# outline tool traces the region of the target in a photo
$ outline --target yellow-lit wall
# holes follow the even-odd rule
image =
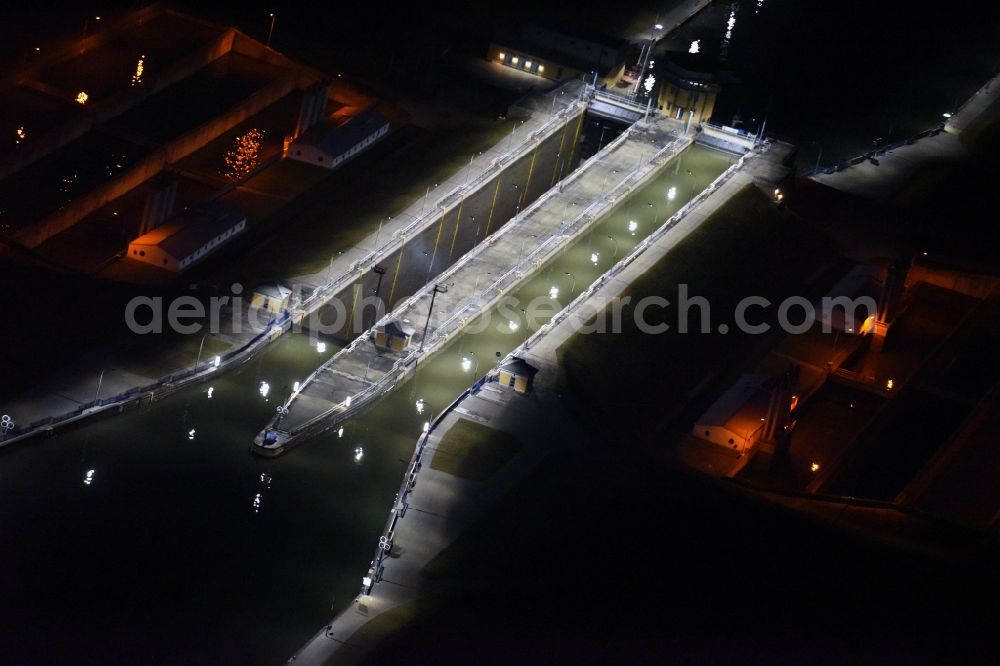
[[[557,62],[537,57],[532,54],[493,43],[489,47],[488,59],[492,62],[515,69],[531,73],[548,79],[560,81],[571,78],[578,79],[584,79],[589,83],[594,83],[591,79],[592,74]],[[624,63],[609,72],[605,77],[598,79],[597,83],[611,86],[620,79],[624,71]],[[531,62],[530,69],[526,67],[525,62]],[[512,62],[515,57],[518,59],[516,63]]]
[[[515,49],[511,49],[497,44],[490,44],[488,59],[493,62],[542,77],[555,80],[559,80],[569,77],[577,77],[580,73],[575,69],[566,67]]]
[[[396,336],[388,337],[388,340],[384,331],[376,331],[375,336],[375,345],[379,347],[391,349],[391,350],[401,352],[405,350],[411,338],[405,338]]]
[[[505,370],[501,370],[499,373],[499,383],[504,387],[510,387],[512,376],[514,380],[513,388],[517,393],[525,393],[529,391],[532,383],[526,378],[521,376],[516,376]]]
[[[661,89],[659,99],[660,110],[669,117],[687,121],[688,111],[693,108],[692,124],[698,124],[709,121],[713,112],[717,94],[714,90],[689,90],[678,86],[670,81],[666,81]],[[684,109],[678,118],[678,108]]]
[[[268,297],[258,293],[254,293],[251,302],[251,307],[256,308],[263,309],[275,314],[279,314],[284,310],[288,303],[288,299],[280,300],[272,297]]]

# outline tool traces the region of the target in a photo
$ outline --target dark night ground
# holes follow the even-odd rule
[[[845,662],[985,663],[992,659],[1000,578],[964,561],[941,562],[879,546],[771,507],[758,505],[658,466],[642,456],[624,455],[612,441],[584,453],[577,449],[548,463],[462,538],[444,559],[448,571],[437,581],[459,591],[437,598],[366,660],[371,664],[428,661],[494,663],[580,662],[584,663]],[[998,232],[981,198],[996,185],[999,110],[993,109],[991,124],[974,129],[981,146],[969,162],[928,166],[889,210],[847,204],[836,213],[901,247],[923,248],[968,260],[980,270],[994,271]]]
[[[585,449],[574,444],[547,462],[441,558],[437,583],[456,591],[432,600],[425,610],[366,659],[369,664],[428,661],[495,663],[583,662],[697,663],[893,661],[923,663],[988,663],[1000,619],[995,612],[1000,575],[974,563],[978,556],[940,561],[872,543],[773,507],[757,504],[669,469],[608,439]],[[998,245],[979,202],[996,172],[994,162],[982,154],[966,164],[938,165],[921,175],[925,182],[878,232],[905,246],[932,245],[983,264]],[[996,143],[997,133],[984,128],[983,138]],[[957,544],[969,536],[941,533]],[[874,221],[860,216],[853,221],[863,226]],[[853,202],[839,212],[860,210]]]
[[[458,542],[441,561],[445,572],[438,582],[460,591],[438,598],[366,660],[371,664],[434,660],[486,663],[541,662],[808,662],[989,663],[1000,621],[995,611],[1000,585],[999,571],[975,564],[977,556],[940,561],[875,544],[773,507],[760,505],[670,470],[609,440],[583,450],[574,445],[565,455],[555,456]],[[981,144],[974,157],[964,163],[932,165],[899,200],[899,208],[876,209],[853,202],[827,208],[823,225],[837,224],[836,216],[853,215],[851,222],[906,247],[929,247],[968,260],[980,269],[995,270],[997,231],[981,201],[999,171],[992,150],[1000,146],[1000,108],[993,108],[990,122],[973,129]],[[956,534],[950,536],[955,544],[967,538]]]
[[[448,572],[437,581],[462,590],[434,599],[426,613],[384,643],[366,662],[372,664],[434,661],[487,663],[600,662],[832,662],[846,659],[968,663],[983,661],[998,619],[992,611],[999,580],[929,562],[868,544],[772,507],[763,506],[604,445],[584,451],[574,444],[571,453],[557,456],[458,541],[437,563]]]

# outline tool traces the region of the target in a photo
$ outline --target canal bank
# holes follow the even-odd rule
[[[921,169],[937,161],[955,160],[969,155],[969,149],[962,141],[963,132],[987,114],[1000,97],[1000,73],[988,80],[953,113],[949,113],[939,128],[871,152],[853,159],[845,166],[820,170],[809,175],[811,179],[821,184],[850,194],[878,200],[888,200],[903,189]]]
[[[199,347],[195,365],[158,378],[141,376],[123,369],[129,366],[118,354],[72,382],[48,393],[8,403],[3,409],[16,423],[15,429],[0,442],[1,447],[98,415],[110,415],[135,406],[141,399],[152,400],[247,362],[272,342],[334,296],[351,303],[373,278],[369,265],[381,260],[391,269],[385,280],[386,291],[396,301],[410,294],[434,271],[440,271],[486,234],[486,227],[499,227],[548,188],[554,179],[573,170],[583,109],[577,98],[583,86],[571,81],[544,95],[530,97],[521,102],[511,133],[489,150],[474,156],[464,168],[426,192],[424,197],[381,225],[349,250],[334,256],[323,271],[286,280],[297,291],[288,311],[272,317],[249,311],[249,293],[239,307],[225,306],[221,309],[220,335],[210,337],[227,348],[223,353],[202,355]],[[484,210],[477,219],[477,205]]]
[[[427,569],[440,553],[548,454],[555,445],[528,447],[485,483],[475,483],[433,468],[439,444],[458,423],[472,420],[527,443],[586,441],[588,435],[578,432],[578,419],[567,411],[558,382],[558,348],[636,279],[647,271],[736,193],[762,176],[770,178],[790,153],[778,147],[772,154],[746,156],[708,181],[703,159],[719,159],[719,167],[736,159],[696,145],[688,159],[683,154],[655,180],[617,208],[611,219],[593,234],[603,238],[607,231],[628,229],[634,213],[633,203],[661,197],[666,200],[671,187],[688,180],[687,171],[698,181],[667,210],[668,216],[662,225],[646,230],[623,251],[623,256],[582,277],[581,284],[587,284],[570,304],[508,352],[505,358],[522,357],[541,370],[527,399],[489,382],[481,390],[464,392],[445,414],[429,423],[429,430],[419,438],[360,593],[354,603],[313,636],[295,656],[295,663],[326,664],[331,659],[355,659],[372,649],[401,621],[388,614],[401,611],[404,618],[412,614],[423,596],[434,589]],[[525,296],[544,291],[569,269],[586,264],[572,258],[572,249],[548,270],[533,277],[522,289]],[[476,339],[496,336],[489,330],[460,337],[458,355],[500,348],[498,343]],[[446,350],[442,357],[457,355]]]
[[[680,122],[658,118],[632,127],[522,213],[394,311],[384,317],[313,374],[291,396],[280,413],[260,432],[251,449],[265,455],[278,455],[311,436],[336,425],[388,391],[414,371],[420,361],[444,347],[470,323],[488,311],[553,258],[576,245],[604,215],[663,170],[692,139],[682,135]],[[398,353],[373,345],[375,329],[396,321],[414,325],[425,322],[418,339]],[[613,234],[607,234],[612,246],[602,250],[587,242],[592,264],[599,265],[601,254],[615,256],[620,250]],[[557,301],[560,289],[554,286],[549,291],[550,300]],[[628,234],[635,235],[638,222],[625,227]],[[659,208],[649,203],[655,219]],[[576,276],[579,270],[565,272]]]
[[[192,655],[218,663],[278,663],[303,644],[325,619],[349,606],[367,567],[423,423],[442,410],[471,383],[471,369],[463,372],[461,360],[473,353],[485,362],[497,350],[510,351],[532,332],[522,319],[518,337],[504,332],[453,338],[454,344],[423,365],[410,381],[340,428],[324,433],[291,456],[270,462],[246,456],[246,443],[296,382],[302,380],[320,357],[305,335],[286,334],[244,368],[124,415],[57,433],[41,447],[12,447],[0,453],[0,502],[10,541],[5,541],[7,609],[25,609],[8,620],[3,652],[36,662],[43,653],[74,661],[83,650],[104,662],[138,662],[150,654]],[[601,253],[598,267],[590,262],[586,237],[514,294],[526,301],[547,293],[555,280],[562,290],[575,291],[564,272],[575,271],[580,289],[607,270],[615,250],[607,235],[615,232],[621,257],[645,236],[653,222],[674,213],[686,202],[691,189],[700,190],[729,165],[730,157],[695,148],[634,196],[623,202],[592,231],[591,245]],[[666,200],[670,185],[685,177],[692,188],[679,188],[675,200]],[[37,597],[67,599],[57,608],[39,606]],[[44,506],[32,500],[42,486],[47,492]],[[639,224],[635,238],[627,230],[632,219]],[[116,626],[122,635],[109,634],[105,627]],[[656,198],[659,210],[645,206]],[[53,622],[63,628],[53,637]]]

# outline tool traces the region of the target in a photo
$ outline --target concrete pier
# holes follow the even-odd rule
[[[572,169],[586,105],[583,98],[584,85],[573,80],[544,95],[525,99],[525,121],[514,123],[510,138],[499,143],[493,154],[475,157],[452,179],[434,188],[407,210],[387,221],[381,229],[332,264],[333,280],[321,275],[298,278],[297,284],[312,291],[303,294],[302,302],[293,315],[296,322],[349,342],[375,322],[375,315],[360,308],[364,297],[375,295],[391,310],[542,195]],[[329,328],[339,314],[330,304],[344,308],[341,327]]]

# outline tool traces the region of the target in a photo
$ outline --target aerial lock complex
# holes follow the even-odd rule
[[[268,8],[218,1],[13,8],[1,29],[0,268],[7,300],[0,395],[1,663],[234,664],[860,662],[991,663],[995,617],[983,612],[999,593],[1000,456],[994,428],[1000,409],[1000,241],[988,198],[1000,156],[1000,13],[992,6],[944,17],[907,6],[738,0],[669,0],[602,7],[582,5],[373,7],[290,3]]]

